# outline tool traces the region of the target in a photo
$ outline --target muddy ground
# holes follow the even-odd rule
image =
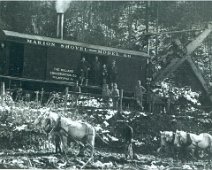
[[[212,167],[206,160],[194,161],[196,162],[190,161],[183,163],[179,160],[174,159],[169,157],[164,157],[151,155],[135,154],[135,159],[125,159],[123,154],[119,153],[111,152],[107,152],[103,150],[97,149],[93,161],[87,164],[84,168],[87,169],[133,169],[154,170],[161,169],[159,170],[167,169],[171,170],[184,169],[211,169]],[[89,156],[81,157],[76,157],[77,149],[73,152],[66,155],[57,154],[49,152],[44,152],[40,151],[36,153],[31,150],[25,151],[20,149],[18,150],[5,150],[0,153],[0,168],[2,169],[6,168],[7,169],[20,169],[18,168],[25,169],[64,169],[79,169],[84,166],[85,162],[88,160]]]
[[[167,130],[175,131],[176,129],[180,129],[194,133],[207,132],[211,131],[212,114],[199,111],[190,113],[182,111],[177,115],[156,114],[134,111],[124,111],[122,114],[122,119],[127,120],[134,130],[134,147],[135,155],[133,159],[125,159],[122,148],[116,149],[120,144],[121,138],[116,140],[117,135],[110,132],[113,128],[113,124],[121,117],[116,117],[117,111],[106,109],[98,109],[94,110],[90,109],[78,110],[74,111],[72,110],[64,112],[58,109],[52,111],[59,113],[64,116],[76,120],[82,120],[90,123],[95,127],[96,131],[110,143],[110,146],[105,147],[100,143],[96,142],[96,151],[94,157],[94,159],[85,166],[85,164],[89,158],[88,156],[82,157],[76,156],[79,150],[77,146],[71,147],[67,155],[55,154],[53,145],[45,144],[48,140],[45,134],[41,134],[33,133],[31,126],[35,120],[46,108],[39,108],[28,105],[30,104],[25,105],[21,103],[17,103],[14,105],[8,105],[0,107],[0,169],[37,169],[78,169],[82,168],[89,169],[142,169],[146,170],[169,169],[212,169],[212,165],[205,160],[195,161],[190,161],[183,163],[180,161],[164,155],[158,155],[156,151],[160,144],[160,131]]]

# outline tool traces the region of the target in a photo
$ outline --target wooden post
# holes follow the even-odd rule
[[[130,104],[128,102],[127,106],[127,110],[130,111]]]
[[[4,104],[5,94],[5,82],[1,82],[1,100],[2,98],[1,102],[2,106]]]
[[[120,92],[120,113],[121,113],[123,109],[122,105],[123,97],[123,89],[121,89]]]
[[[5,95],[5,82],[1,82],[1,95]]]
[[[11,87],[11,80],[9,78],[9,85],[8,86],[10,87],[8,87],[10,91]]]
[[[39,91],[35,91],[36,96],[35,100],[37,104],[37,108],[38,108],[39,100],[39,95],[38,97]]]
[[[69,87],[66,87],[65,90],[65,95],[64,108],[66,111],[67,105],[68,95],[69,91]]]
[[[40,105],[42,105],[44,93],[44,88],[42,88],[40,93],[41,95],[40,101]]]

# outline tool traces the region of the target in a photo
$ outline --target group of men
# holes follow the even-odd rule
[[[109,106],[109,102],[110,98],[112,98],[113,106],[114,109],[118,109],[119,97],[120,96],[118,87],[116,83],[111,83],[111,87],[109,89],[109,85],[105,83],[104,83],[102,87],[102,94],[103,100],[106,105],[107,108]]]
[[[118,108],[119,94],[120,96],[119,92],[117,82],[118,71],[115,60],[112,61],[110,65],[107,66],[105,63],[101,64],[99,60],[98,56],[95,56],[95,59],[91,64],[87,61],[86,61],[85,57],[82,57],[77,69],[78,81],[80,86],[84,85],[88,85],[88,79],[90,83],[90,79],[94,85],[102,85],[102,92],[103,100],[105,101],[106,105],[108,105],[109,99],[112,98],[113,104],[113,108]],[[139,80],[138,80],[134,91],[135,97],[137,103],[143,111],[143,98],[145,92],[146,94],[146,89],[141,85],[141,81]]]
[[[101,64],[99,60],[98,56],[96,56],[94,61],[91,64],[87,61],[86,61],[85,57],[82,57],[77,69],[77,74],[80,86],[81,85],[88,85],[88,80],[92,80],[92,82],[94,85],[98,85],[106,83],[116,83],[117,79],[118,70],[117,69],[116,62],[114,59],[109,67],[105,64]]]
[[[113,103],[113,107],[114,109],[118,109],[119,103],[119,99],[120,95],[117,83],[111,83],[110,88],[108,84],[104,83],[102,87],[102,94],[103,100],[106,104],[107,107],[109,104],[109,99],[112,98]],[[144,106],[143,108],[143,97],[146,92],[146,89],[142,86],[141,81],[142,80],[138,80],[137,83],[137,85],[135,87],[134,96],[137,103],[142,110],[143,110]]]

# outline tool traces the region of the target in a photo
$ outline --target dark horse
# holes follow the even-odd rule
[[[117,137],[121,138],[124,144],[124,152],[126,159],[129,155],[130,158],[133,158],[133,142],[132,144],[133,136],[133,129],[127,122],[122,120],[118,120],[115,126],[115,129],[114,129],[117,136]]]

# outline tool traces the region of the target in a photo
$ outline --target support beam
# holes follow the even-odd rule
[[[163,70],[157,74],[156,72],[156,75],[153,75],[153,79],[152,83],[155,83],[161,81],[166,78],[168,78],[171,74],[172,73],[176,70],[177,70],[177,69],[186,59],[186,57],[185,57],[181,59],[174,58],[176,59],[171,60],[170,64]]]
[[[200,34],[197,38],[186,46],[187,51],[187,55],[190,55],[196,48],[197,50],[197,46],[198,48],[209,34],[210,34],[212,30],[212,24],[210,24],[212,23],[208,24],[208,28],[207,28],[201,33]]]
[[[200,34],[196,39],[189,43],[186,47],[187,55],[180,59],[173,59],[168,66],[157,74],[155,75],[153,75],[153,83],[155,83],[161,81],[165,78],[169,77],[169,75],[175,71],[185,60],[187,60],[197,47],[199,47],[201,44],[210,33],[211,33],[212,29],[212,23],[208,24],[208,28],[207,28],[201,33]]]

